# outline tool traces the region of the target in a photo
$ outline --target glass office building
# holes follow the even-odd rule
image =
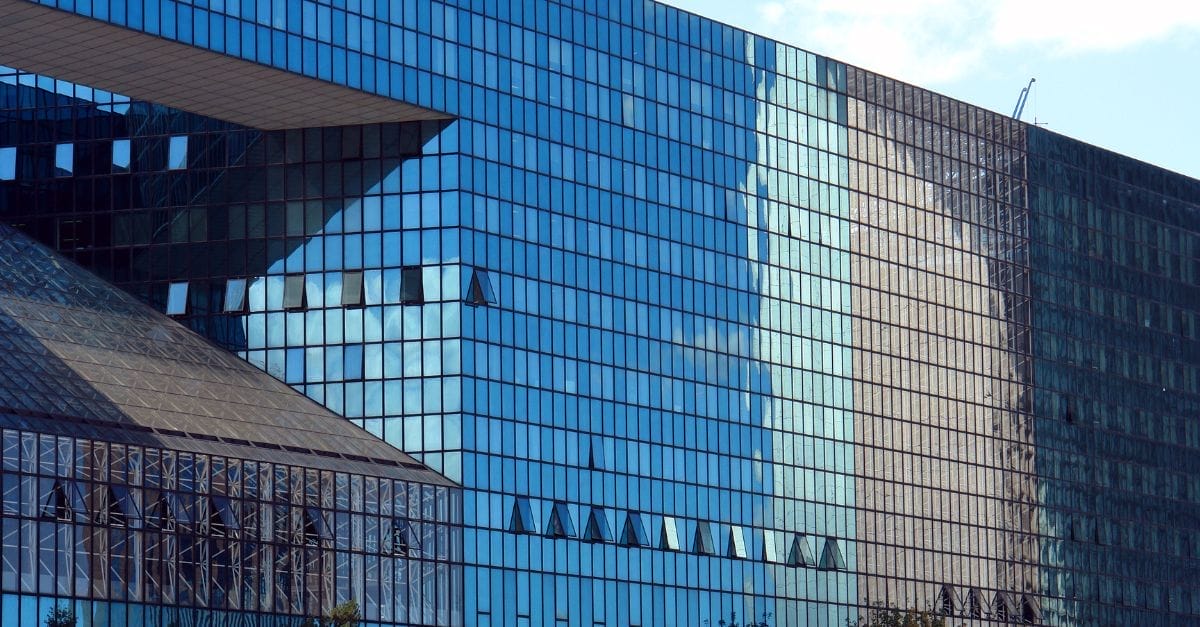
[[[878,606],[927,607],[967,623],[1180,624],[1200,615],[1200,474],[1193,467],[1197,447],[1200,184],[975,107],[649,1],[312,1],[0,0],[0,85],[0,214],[2,218],[462,485],[461,606],[448,620],[473,625],[698,625],[766,618],[771,625],[844,625]]]

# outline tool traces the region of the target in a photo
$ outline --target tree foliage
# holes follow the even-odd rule
[[[77,623],[77,619],[73,610],[68,606],[58,606],[50,610],[46,617],[45,622],[46,627],[76,627]]]
[[[738,622],[737,616],[737,612],[732,612],[729,620],[720,619],[716,624],[720,627],[770,627],[768,620],[772,615],[770,612],[764,612],[761,616],[761,621],[756,621],[752,620],[743,624]]]
[[[859,618],[858,622],[847,621],[847,627],[949,627],[944,617],[938,615],[932,611],[912,609],[903,610],[896,608],[879,608],[868,611],[867,616]]]
[[[331,627],[357,627],[362,618],[357,601],[351,599],[332,608],[327,619],[328,623]]]
[[[309,618],[301,623],[299,627],[357,627],[362,619],[357,601],[352,599],[333,607],[325,617],[318,619]]]

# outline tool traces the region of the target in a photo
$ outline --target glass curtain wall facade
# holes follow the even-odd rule
[[[1137,180],[1120,173],[1130,162],[932,93],[651,2],[463,2],[281,2],[196,5],[162,1],[58,7],[121,27],[442,112],[447,120],[271,130],[249,128],[15,70],[0,77],[0,209],[4,217],[463,485],[464,622],[471,624],[694,624],[768,616],[772,624],[843,624],[883,605],[930,607],[968,621],[1068,624],[1100,620],[1116,608],[1145,624],[1169,624],[1198,607],[1196,524],[1174,515],[1198,482],[1192,472],[1170,475],[1151,462],[1126,488],[1156,494],[1172,567],[1116,567],[1117,549],[1068,535],[1101,519],[1100,480],[1079,467],[1099,444],[1063,426],[1060,396],[1083,385],[1111,386],[1116,357],[1079,373],[1057,345],[1085,326],[1098,339],[1123,321],[1070,304],[1071,321],[1055,314],[1053,290],[1100,281],[1071,256],[1041,259],[1059,249],[1055,194],[1095,201],[1077,166],[1135,189],[1091,211],[1137,213],[1166,194],[1175,207],[1161,236],[1180,267],[1177,287],[1145,297],[1165,312],[1194,310],[1196,219],[1196,183],[1148,170]],[[1176,372],[1149,376],[1162,391],[1154,414],[1184,433],[1195,382]],[[1155,339],[1186,363],[1194,326]],[[1136,437],[1176,447],[1181,460],[1196,446],[1163,428]],[[1123,445],[1108,452],[1114,474],[1143,449]],[[1130,399],[1123,420],[1140,425],[1141,402]]]

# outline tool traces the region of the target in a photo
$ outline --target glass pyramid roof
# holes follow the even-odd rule
[[[0,425],[45,432],[82,435],[115,441],[218,454],[447,485],[454,485],[422,464],[285,385],[8,226],[0,225]]]

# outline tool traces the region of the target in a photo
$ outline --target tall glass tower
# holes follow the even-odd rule
[[[463,623],[477,625],[698,625],[762,619],[773,625],[844,625],[884,606],[931,608],[973,622],[1172,624],[1200,610],[1199,475],[1188,465],[1200,444],[1190,426],[1200,388],[1196,327],[1200,184],[900,82],[647,0],[497,2],[493,0],[179,2],[168,0],[0,0],[0,93],[0,216],[462,485]]]

